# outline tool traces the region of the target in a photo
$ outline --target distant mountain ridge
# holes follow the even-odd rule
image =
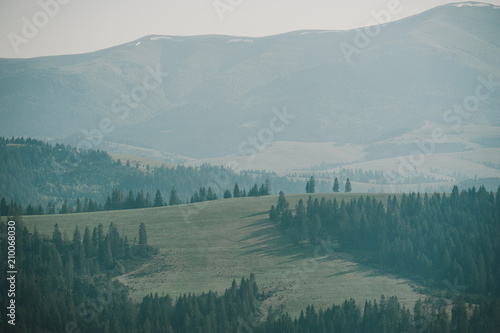
[[[24,59],[0,59],[0,134],[6,136],[25,136],[65,140],[81,147],[106,148],[111,143],[127,144],[195,158],[212,158],[243,153],[242,143],[256,137],[258,149],[270,141],[301,142],[336,142],[339,146],[347,143],[367,145],[421,128],[427,121],[444,125],[443,113],[475,92],[479,76],[500,79],[500,7],[471,2],[442,6],[380,27],[380,33],[348,60],[339,45],[346,44],[354,45],[356,36],[362,29],[343,31],[297,31],[268,37],[256,38],[211,35],[187,37],[163,36],[148,36],[135,41],[103,50],[84,54]],[[500,98],[498,90],[482,103],[474,116],[463,119],[465,124],[500,127]],[[271,128],[272,119],[285,108],[294,118],[285,124],[274,124],[280,131]]]

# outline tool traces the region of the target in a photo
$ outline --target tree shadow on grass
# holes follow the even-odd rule
[[[256,254],[266,256],[270,256],[287,257],[287,260],[282,263],[292,262],[300,259],[304,259],[313,257],[313,247],[301,244],[294,244],[290,238],[276,227],[276,225],[268,219],[261,219],[241,227],[240,229],[249,228],[255,229],[247,236],[239,240],[239,242],[250,244],[242,247],[244,251],[241,255],[243,256],[252,254]]]
[[[263,215],[268,215],[269,213],[269,211],[262,211],[264,212],[260,212],[256,213],[241,217],[241,219],[246,218],[247,218]]]

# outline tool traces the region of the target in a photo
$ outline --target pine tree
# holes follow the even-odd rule
[[[94,252],[92,240],[90,232],[90,228],[86,227],[84,232],[83,243],[83,247],[86,259],[87,258],[91,258],[94,254]]]
[[[306,217],[306,210],[302,199],[301,198],[295,208],[296,212],[296,214],[294,218],[294,225],[296,232],[295,242],[300,242],[306,240],[308,236]]]
[[[271,184],[269,180],[270,179],[266,179],[265,184],[265,194],[263,195],[270,195],[271,193]]]
[[[202,202],[206,201],[207,197],[207,193],[205,188],[204,187],[200,187],[199,192],[200,202]]]
[[[80,249],[81,243],[81,237],[78,226],[76,226],[74,231],[73,238],[72,249],[74,253],[78,253]]]
[[[112,255],[111,245],[108,237],[105,237],[105,241],[101,244],[100,249],[100,262],[107,268],[113,268],[115,261],[114,263],[113,253]]]
[[[47,205],[47,214],[53,214],[57,213],[55,211],[55,205],[49,201],[49,203]]]
[[[239,187],[237,183],[236,183],[234,187],[233,193],[233,197],[236,198],[240,197],[241,195]],[[500,187],[499,188],[500,190]]]
[[[282,213],[286,208],[288,204],[284,194],[283,191],[280,191],[279,194],[278,202],[276,208],[276,212],[278,217],[280,217]]]
[[[104,207],[103,209],[107,211],[107,210],[111,210],[112,208],[112,204],[111,197],[108,195],[105,202]],[[89,204],[90,206],[90,203]]]
[[[340,188],[339,184],[338,179],[336,176],[334,180],[333,188],[332,188],[334,193],[338,193]]]
[[[180,200],[174,187],[173,186],[170,192],[169,205],[176,205],[180,203]]]
[[[345,192],[347,193],[351,192],[352,189],[351,184],[349,178],[347,178],[345,186]]]
[[[26,210],[26,215],[35,215],[35,211],[34,207],[30,204],[29,204]]]
[[[89,211],[92,212],[98,211],[103,209],[102,205],[90,199],[89,202]]]
[[[66,214],[71,213],[71,209],[68,203],[67,199],[65,199],[63,203],[60,211],[59,214]]]
[[[132,209],[136,208],[135,205],[135,199],[132,190],[130,190],[128,195],[125,201],[124,206],[125,209]]]
[[[315,193],[315,181],[313,176],[311,176],[309,180],[306,183],[306,193]]]
[[[141,190],[142,191],[137,191],[137,194],[136,194],[134,206],[137,208],[144,208],[144,200],[145,202],[143,191]]]
[[[264,184],[261,184],[261,185],[258,192],[259,192],[259,196],[265,196],[266,194],[266,190]]]
[[[207,193],[207,200],[216,200],[217,198],[217,194],[213,191],[211,187],[209,187]]]
[[[248,193],[248,197],[255,197],[259,196],[259,190],[257,186],[257,184],[253,184],[255,185],[250,189]]]
[[[83,212],[83,206],[81,201],[78,197],[76,204],[76,213],[80,213]]]
[[[59,251],[61,251],[63,246],[63,242],[62,237],[58,224],[56,223],[54,226],[54,230],[52,236],[52,242],[55,244]]]
[[[155,207],[159,207],[163,206],[163,199],[161,193],[159,189],[158,188],[155,196],[154,205]]]
[[[113,210],[117,210],[122,209],[123,203],[123,195],[120,190],[116,189],[114,190],[113,191],[111,197],[111,209]]]
[[[275,208],[273,204],[270,211],[270,220],[273,222],[277,222],[278,218],[278,216]]]
[[[76,269],[76,271],[80,273],[82,269],[82,263],[84,259],[84,258],[81,257],[82,252],[81,243],[81,237],[78,226],[76,226],[75,229],[73,236],[72,248],[74,261],[74,265]]]
[[[225,199],[231,198],[232,197],[231,192],[230,190],[225,190],[223,196]]]

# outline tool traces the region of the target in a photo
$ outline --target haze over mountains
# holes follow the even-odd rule
[[[201,163],[207,161],[218,164],[236,161],[241,167],[270,169],[280,171],[301,169],[332,170],[342,164],[348,167],[387,171],[397,169],[398,158],[420,149],[417,142],[432,138],[435,129],[445,132],[445,139],[434,141],[432,152],[416,170],[444,180],[455,180],[458,172],[467,177],[500,177],[500,83],[480,88],[482,93],[489,92],[487,98],[481,99],[474,112],[452,112],[454,105],[468,103],[484,80],[500,82],[500,7],[475,3],[439,7],[409,18],[383,25],[360,44],[360,33],[367,30],[335,31],[301,31],[261,38],[214,36],[177,37],[173,36],[148,36],[126,44],[87,54],[21,59],[0,59],[0,133],[4,136],[29,136],[78,144],[90,139],[92,147],[178,162]],[[346,58],[346,46],[357,50]]]

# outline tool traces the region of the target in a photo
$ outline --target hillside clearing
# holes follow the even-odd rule
[[[274,309],[282,308],[295,316],[309,304],[324,308],[353,297],[359,305],[367,299],[378,299],[382,293],[386,296],[397,295],[402,303],[411,308],[417,299],[424,296],[417,293],[407,280],[379,273],[365,266],[353,262],[351,255],[337,251],[336,242],[324,240],[323,246],[298,246],[280,235],[268,218],[268,210],[277,200],[277,195],[257,198],[237,198],[186,205],[144,209],[61,215],[29,216],[22,217],[31,232],[36,227],[40,233],[51,236],[55,222],[59,224],[62,232],[69,240],[76,226],[92,228],[100,223],[107,227],[112,222],[118,226],[118,230],[132,240],[137,237],[139,224],[145,221],[149,244],[159,248],[159,252],[151,262],[132,272],[118,278],[131,288],[131,296],[137,300],[149,293],[169,294],[174,297],[187,292],[199,293],[210,290],[222,292],[230,286],[232,280],[255,273],[260,289],[272,296],[262,305],[262,312],[272,303]],[[349,200],[361,194],[314,194],[313,197],[326,197]],[[301,198],[307,200],[307,194],[286,196],[292,207]],[[375,195],[377,199],[386,201],[387,195]]]

